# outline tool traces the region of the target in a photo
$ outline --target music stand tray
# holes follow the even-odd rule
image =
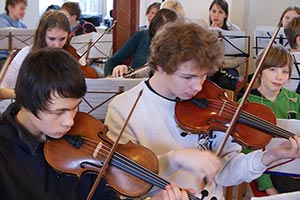
[[[138,79],[113,78],[111,78],[88,79],[87,77],[86,81],[88,90],[86,95],[84,96],[83,100],[79,106],[79,110],[85,112],[89,113],[98,119],[103,120],[105,119],[106,114],[108,107],[109,102],[117,95],[135,86],[146,79],[142,78]]]
[[[33,29],[17,28],[10,27],[6,28],[0,28],[0,49],[3,50],[22,49],[23,47],[31,45],[33,43],[34,35],[35,30]]]
[[[87,57],[91,59],[106,59],[110,57],[112,52],[112,34],[109,33],[104,35],[90,50],[87,54],[88,54]],[[102,35],[96,32],[92,32],[85,34],[81,35],[72,37],[70,44],[77,50],[79,54],[83,54],[89,47],[89,46],[97,40],[97,39]]]
[[[260,51],[264,49],[268,44],[272,36],[276,29],[276,27],[272,26],[258,26],[255,28],[254,35],[254,57],[256,57]],[[281,45],[288,49],[290,48],[289,44],[284,32],[284,28],[280,28],[280,29],[273,43],[279,45]]]
[[[250,45],[250,37],[245,35],[245,32],[243,31],[231,31],[225,30],[218,28],[211,28],[212,31],[216,32],[219,36],[221,41],[224,48],[224,56],[246,57],[249,57]]]

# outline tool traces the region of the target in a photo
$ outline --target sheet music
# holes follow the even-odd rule
[[[112,52],[112,35],[111,33],[103,35],[103,36],[90,50],[88,54],[88,58],[93,59],[106,59],[110,57]],[[79,54],[83,54],[88,48],[91,44],[95,42],[102,34],[94,32],[84,34],[72,37],[70,44],[77,50]]]
[[[251,197],[251,200],[284,200],[282,199],[287,200],[299,200],[300,194],[300,192],[299,191],[295,192],[285,193],[274,195],[262,197]]]
[[[98,119],[102,120],[106,119],[105,118],[109,102],[113,99],[109,99],[120,92],[120,87],[125,89],[124,90],[124,91],[128,90],[133,87],[140,83],[142,81],[147,79],[135,79],[115,78],[102,78],[98,79],[86,79],[86,82],[88,90],[86,95],[85,95],[84,99],[79,106],[79,110],[85,112],[89,113]],[[97,106],[102,105],[99,107]]]
[[[272,26],[258,26],[255,28],[254,35],[254,56],[256,57],[259,53],[262,50],[267,46],[272,36],[276,29],[276,27]],[[290,47],[288,43],[287,39],[285,35],[283,27],[282,29],[281,27],[274,41],[274,44],[283,45],[285,48],[289,49]]]
[[[284,164],[269,170],[269,172],[274,173],[276,173],[284,175],[296,176],[300,176],[300,159],[298,158],[288,163]],[[300,135],[300,128],[299,130],[300,124],[300,120],[290,119],[277,119],[277,126],[278,126],[288,131],[297,135]],[[266,146],[266,149],[269,149],[279,144],[284,141],[286,141],[286,139],[280,138],[273,138],[270,143]],[[274,165],[275,165],[283,162],[284,161],[282,161],[274,163]]]
[[[35,29],[17,28],[12,27],[8,27],[6,28],[0,28],[0,49],[9,50],[16,49],[20,49],[26,46],[28,46],[32,44],[33,42]]]
[[[243,31],[231,31],[225,30],[218,28],[210,28],[210,29],[218,34],[218,35],[221,34],[224,38],[221,39],[222,44],[224,48],[224,55],[227,56],[245,56],[249,53],[250,37],[245,35],[245,32]]]

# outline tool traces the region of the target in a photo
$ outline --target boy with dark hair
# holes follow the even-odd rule
[[[51,48],[47,47],[31,53],[26,57],[21,67],[18,77],[15,89],[16,97],[16,102],[11,104],[3,114],[0,119],[0,193],[1,199],[69,199],[83,200],[86,199],[93,185],[96,178],[96,174],[86,173],[80,179],[75,176],[58,172],[51,167],[45,159],[44,148],[44,144],[48,138],[53,138],[58,139],[64,136],[71,128],[74,124],[74,118],[78,110],[78,107],[87,89],[85,78],[80,69],[78,62],[68,53],[60,48]],[[93,199],[114,200],[120,200],[114,191],[106,186],[106,182],[102,179],[93,195]],[[160,194],[163,199],[175,200],[176,199],[187,199],[187,195],[184,191],[180,191],[176,185],[172,184],[166,187],[166,191]]]

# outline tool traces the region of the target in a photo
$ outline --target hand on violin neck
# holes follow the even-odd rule
[[[214,179],[216,175],[220,169],[221,165],[221,159],[215,155],[215,154],[210,151],[202,151],[195,149],[177,149],[179,150],[174,150],[169,154],[169,158],[170,166],[175,167],[174,170],[177,169],[177,170],[181,168],[193,174],[194,175],[199,186],[199,189],[202,189],[206,184],[209,185],[214,182]]]
[[[270,165],[274,162],[281,159],[287,159],[300,158],[300,137],[298,136],[293,136],[295,137],[290,137],[289,140],[287,140],[278,145],[273,148],[269,150],[265,151],[262,157],[262,164],[266,166]]]

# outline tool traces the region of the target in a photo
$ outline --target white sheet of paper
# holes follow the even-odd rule
[[[110,33],[103,35],[95,32],[91,32],[91,33],[84,34],[72,37],[70,44],[76,49],[79,54],[83,54],[89,47],[89,45],[90,45],[96,41],[102,36],[102,37],[89,51],[88,58],[100,58],[105,59],[111,56],[112,50],[112,34]]]
[[[15,48],[16,49],[20,49],[24,47],[32,44],[33,42],[34,37],[35,29],[16,28],[10,27],[6,27],[8,28],[0,28],[0,49],[10,50]]]
[[[269,170],[271,172],[281,173],[284,174],[289,175],[300,176],[300,160],[299,158],[290,162],[276,167]],[[284,119],[277,119],[277,126],[278,126],[290,132],[291,133],[298,135],[300,135],[300,120],[290,119],[292,120]],[[266,146],[266,149],[272,148],[272,147],[277,145],[287,140],[283,138],[273,138],[270,143]],[[274,163],[275,164],[281,163],[283,161],[278,162]]]

